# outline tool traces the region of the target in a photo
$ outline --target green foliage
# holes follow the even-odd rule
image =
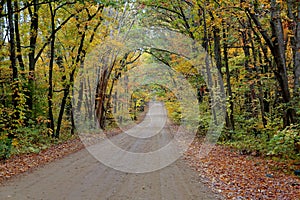
[[[11,152],[12,144],[12,140],[8,138],[8,137],[4,135],[5,136],[0,137],[0,160],[2,160],[6,159],[10,156]]]
[[[300,126],[298,125],[292,125],[287,127],[283,130],[277,132],[271,139],[269,143],[269,150],[268,155],[277,156],[288,158],[296,159],[296,158],[300,159]]]
[[[24,94],[19,92],[18,93],[18,98],[16,99],[18,104],[14,107],[11,105],[7,107],[3,106],[5,105],[0,105],[0,160],[3,159],[7,159],[11,155],[15,145],[16,145],[17,138],[20,134],[18,130],[23,128],[26,120],[26,105],[25,103],[26,99]]]
[[[41,126],[42,127],[28,127],[17,129],[18,135],[17,139],[16,137],[17,143],[14,147],[13,152],[16,153],[37,153],[41,150],[46,148],[49,147],[52,141],[50,140],[52,139],[47,136],[47,131],[45,127]]]
[[[199,123],[198,127],[197,136],[200,137],[206,135],[211,121],[211,115],[208,102],[208,95],[204,96],[203,101],[200,105],[199,103],[199,112],[200,110],[199,119]]]
[[[266,150],[268,146],[268,139],[266,135],[267,134],[261,134],[263,135],[256,136],[252,133],[247,133],[249,132],[241,130],[239,131],[232,131],[231,135],[232,139],[230,140],[225,139],[222,143],[230,146],[238,150],[243,154],[250,154],[254,153],[256,155],[263,154],[267,154]],[[224,134],[227,132],[223,133]]]
[[[106,6],[110,6],[115,7],[119,6],[125,2],[126,1],[118,1],[120,2],[116,1],[112,1],[100,0],[93,0],[95,3],[102,4]],[[84,0],[81,0],[81,2],[84,2]]]
[[[16,130],[17,136],[11,143],[11,154],[15,154],[34,153],[38,153],[43,150],[48,148],[52,145],[55,144],[60,143],[69,139],[70,139],[71,135],[64,131],[62,135],[63,136],[58,139],[56,138],[48,137],[48,130],[45,124],[38,124],[40,125],[33,126],[33,125],[26,127],[20,128]]]
[[[226,144],[237,149],[244,154],[249,154],[262,155],[267,156],[276,157],[280,159],[287,159],[300,160],[300,129],[299,125],[291,125],[282,130],[278,130],[274,135],[274,129],[266,128],[259,130],[259,129],[255,131],[260,131],[259,133],[252,131],[247,130],[239,129],[239,131],[234,131],[232,135],[231,141],[226,139],[220,142]],[[222,138],[224,135],[228,132],[224,132]]]

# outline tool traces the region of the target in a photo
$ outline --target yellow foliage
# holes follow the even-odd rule
[[[12,145],[15,146],[17,146],[19,144],[17,140],[18,139],[13,139],[12,141]]]

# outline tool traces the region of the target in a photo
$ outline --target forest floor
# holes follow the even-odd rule
[[[52,187],[54,194],[60,184],[67,184],[69,189],[76,181],[80,183],[83,188],[87,183],[85,178],[90,178],[96,181],[91,173],[96,173],[95,175],[100,177],[99,173],[110,174],[104,177],[106,181],[111,179],[115,181],[111,184],[116,184],[116,182],[133,181],[138,180],[129,188],[125,189],[116,185],[115,189],[120,189],[121,193],[114,191],[108,191],[116,193],[114,198],[104,198],[107,199],[120,199],[120,195],[127,196],[126,192],[135,191],[136,195],[151,194],[158,186],[146,184],[156,182],[168,192],[175,193],[182,192],[183,189],[175,187],[172,182],[182,183],[181,187],[197,187],[201,188],[202,193],[206,193],[205,200],[213,197],[217,199],[233,199],[285,199],[296,200],[300,199],[300,178],[284,171],[288,171],[288,163],[276,162],[260,157],[248,155],[241,155],[238,151],[224,146],[216,145],[206,158],[199,158],[198,154],[201,144],[200,140],[195,140],[183,157],[170,166],[165,169],[159,170],[161,174],[153,173],[147,173],[143,175],[130,175],[116,171],[110,171],[108,167],[96,165],[95,159],[84,149],[84,145],[78,137],[60,144],[55,145],[48,149],[44,150],[37,154],[16,155],[5,161],[0,164],[0,193],[8,195],[5,197],[12,197],[8,190],[3,193],[3,189],[11,188],[17,188],[9,184],[17,182],[27,191],[29,186],[26,185],[26,176],[30,177],[31,184],[35,183],[39,184],[45,178],[50,176],[54,186],[48,184],[50,191]],[[55,172],[64,169],[64,173],[77,177],[72,183],[55,182],[57,177],[61,182],[63,174]],[[118,138],[121,131],[117,130],[109,133],[114,138]],[[162,182],[157,180],[163,173],[167,181],[163,187]],[[188,182],[192,180],[198,183],[191,186],[185,184],[182,179]],[[187,163],[191,166],[193,173],[183,166]],[[107,182],[102,184],[97,182],[97,186],[106,188],[105,184],[110,184]],[[131,142],[122,144],[125,138],[121,138],[121,145],[127,145],[132,146]],[[193,193],[195,189],[191,189],[193,192],[189,194],[195,197],[200,194]],[[214,195],[210,190],[220,194],[222,196]],[[115,172],[119,177],[111,177]],[[166,195],[165,192],[160,191],[160,195]],[[87,166],[88,161],[94,168]],[[20,183],[20,176],[25,183]],[[173,191],[169,190],[174,186]],[[41,198],[44,195],[39,193]],[[75,173],[79,173],[79,178]],[[176,176],[179,172],[180,177]],[[47,190],[47,187],[41,189]],[[183,175],[187,173],[189,176]],[[89,197],[96,197],[92,195]],[[51,171],[46,173],[47,170]]]
[[[202,144],[200,140],[196,139],[185,154],[185,158],[192,167],[197,170],[202,179],[202,181],[208,184],[210,188],[220,193],[227,199],[264,199],[296,200],[300,200],[300,177],[293,175],[290,169],[290,163],[275,161],[261,157],[248,155],[243,155],[237,150],[224,146],[218,145],[214,146],[211,152],[204,158],[200,158],[199,154],[199,150]]]

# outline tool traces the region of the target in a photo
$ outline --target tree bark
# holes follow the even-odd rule
[[[15,110],[17,109],[18,103],[18,70],[16,64],[16,55],[15,35],[13,13],[12,1],[7,1],[8,16],[9,34],[10,53],[10,66],[12,70],[12,85],[13,95],[13,99],[12,99]],[[17,115],[14,117],[17,117],[18,113]]]
[[[35,55],[38,31],[39,22],[38,13],[39,5],[38,7],[39,0],[34,0],[33,10],[33,12],[31,7],[27,7],[31,18],[30,27],[30,45],[29,43],[30,49],[28,55],[29,65],[29,69],[28,88],[28,93],[27,104],[30,112],[33,108],[33,102],[35,86],[35,74],[34,76],[35,70],[35,66],[36,62],[35,59]]]
[[[16,41],[16,45],[17,57],[20,68],[23,78],[25,78],[25,73],[24,75],[25,67],[22,55],[21,47],[21,43],[19,27],[19,12],[15,12],[14,17],[15,33]],[[14,6],[15,10],[18,10],[18,3],[20,3],[16,0],[14,2]]]
[[[18,70],[16,64],[16,59],[15,40],[15,36],[13,10],[12,2],[11,1],[7,1],[8,18],[9,32],[9,40],[10,50],[9,48],[10,54],[10,67],[12,71],[12,78],[11,82],[13,95],[12,96],[12,101],[14,108],[14,112],[12,117],[14,121],[19,121],[19,118],[20,114],[18,108],[19,100],[18,102],[19,94],[19,85]],[[8,138],[11,141],[14,137],[14,133],[9,131]],[[10,127],[12,130],[17,128],[18,124],[16,123],[12,123],[12,127]]]
[[[230,79],[231,76],[230,75],[228,59],[228,48],[227,39],[228,35],[227,34],[227,30],[224,28],[223,29],[223,41],[224,39],[223,49],[224,59],[226,71],[226,79],[227,89],[229,100],[229,120],[227,126],[228,128],[229,126],[230,130],[234,130],[235,129],[234,118],[234,114],[233,116],[234,109],[233,96],[231,84]],[[232,137],[230,134],[230,138]],[[225,25],[223,26],[226,27]]]
[[[50,129],[48,132],[48,136],[52,135],[53,138],[54,136],[54,125],[53,106],[53,68],[54,64],[55,48],[55,35],[53,35],[50,45],[50,58],[48,80],[48,85],[49,83],[48,90],[48,129]],[[51,32],[53,33],[55,30],[55,12],[52,7],[52,3],[50,1],[49,6],[51,17]]]
[[[223,65],[222,60],[221,41],[221,37],[220,28],[218,28],[215,24],[213,27],[214,49],[214,56],[216,64],[216,66],[219,72],[218,83],[220,88],[221,94],[222,96],[223,94],[222,99],[226,99],[226,94],[223,82],[224,73],[223,75],[222,69]],[[229,129],[231,129],[230,125],[230,121],[229,114],[225,106],[225,112],[224,110],[225,115],[226,127]],[[215,18],[212,12],[210,12],[211,20],[214,21],[215,19]]]
[[[300,3],[298,0],[297,5],[297,11],[296,26],[295,39],[294,62],[294,96],[296,97],[300,97]]]
[[[100,75],[100,79],[97,85],[96,94],[95,106],[96,114],[99,125],[101,129],[105,129],[105,117],[104,119],[105,111],[105,100],[107,84],[106,76],[107,78],[108,69],[103,69],[103,70]]]
[[[247,25],[243,25],[243,31],[241,31],[241,35],[243,43],[243,50],[245,58],[244,65],[245,69],[247,72],[246,77],[245,77],[248,82],[250,82],[250,78],[253,72],[252,71],[249,65],[250,63],[250,56],[251,58],[250,51],[250,40],[248,36],[249,35]],[[243,95],[245,95],[245,99],[246,111],[248,113],[252,113],[252,116],[253,117],[255,117],[255,115],[253,111],[254,110],[253,105],[254,96],[253,93],[254,87],[253,83],[249,85],[249,91],[251,92],[247,92]],[[246,116],[249,118],[251,117],[251,116]]]
[[[80,44],[78,48],[77,54],[75,62],[73,62],[73,68],[69,76],[69,81],[66,85],[65,89],[64,90],[64,95],[62,100],[59,114],[57,122],[57,126],[55,134],[55,138],[59,138],[60,134],[60,132],[63,116],[67,101],[70,91],[70,90],[74,83],[75,74],[77,67],[77,65],[81,63],[83,61],[84,57],[84,43],[86,35],[84,30],[81,36]],[[87,28],[87,26],[85,26],[85,31]]]
[[[257,16],[248,9],[246,11],[253,21],[258,28],[260,32],[267,44],[271,52],[273,57],[276,64],[276,70],[274,71],[275,75],[280,87],[280,92],[284,102],[287,106],[286,110],[283,114],[284,127],[288,126],[296,121],[296,113],[295,109],[288,106],[291,101],[291,95],[289,89],[287,70],[286,66],[285,47],[285,43],[281,15],[281,8],[280,4],[275,1],[277,0],[271,0],[271,21],[270,21],[272,32],[272,38],[267,33],[267,31],[263,28],[258,19]]]
[[[77,51],[77,55],[75,61],[71,62],[74,64],[72,65],[73,69],[69,75],[69,81],[66,85],[65,89],[64,90],[64,95],[62,100],[58,118],[57,122],[57,126],[55,134],[55,138],[59,138],[62,121],[65,109],[69,95],[71,89],[72,89],[74,82],[75,77],[75,73],[77,70],[78,63],[82,69],[83,67],[84,69],[84,61],[86,54],[86,52],[84,48],[84,44],[86,37],[86,32],[85,32],[88,28],[88,27],[87,23],[84,27],[84,31],[83,32],[79,30],[79,34],[81,35],[79,46]],[[89,15],[87,21],[91,21],[98,13],[103,11],[104,6],[100,5],[97,10],[93,15]],[[93,35],[97,30],[98,26],[99,28],[99,22],[96,27],[95,26],[94,31],[89,41],[90,43],[92,42],[94,37]],[[72,115],[71,120],[72,126],[71,133],[74,133],[74,119]],[[73,109],[71,106],[72,111],[73,113]],[[102,17],[100,20],[102,21]]]
[[[285,43],[283,30],[281,18],[281,8],[280,4],[275,1],[277,0],[271,0],[271,26],[272,30],[273,38],[275,38],[273,51],[273,55],[276,62],[277,68],[276,74],[275,74],[280,86],[283,99],[284,103],[288,104],[291,101],[291,97],[289,89],[287,70],[286,66],[285,47]],[[287,108],[284,114],[284,127],[285,127],[295,122],[296,113],[294,109],[292,108]]]

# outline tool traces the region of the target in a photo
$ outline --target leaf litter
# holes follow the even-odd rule
[[[205,157],[200,158],[199,154],[199,150],[202,144],[201,139],[196,139],[185,154],[185,158],[191,167],[198,171],[201,178],[211,189],[222,194],[227,199],[264,199],[296,200],[300,200],[300,178],[292,174],[283,173],[282,169],[288,169],[288,163],[282,163],[260,157],[248,155],[243,155],[237,151],[228,147],[219,145],[215,145],[210,153]]]

